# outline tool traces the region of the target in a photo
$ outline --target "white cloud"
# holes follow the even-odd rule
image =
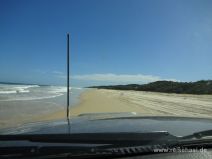
[[[63,72],[59,71],[55,71],[57,70],[51,72],[54,74],[61,75],[65,74]]]
[[[72,79],[79,80],[90,81],[103,82],[107,82],[122,83],[147,83],[161,80],[174,81],[179,81],[175,79],[164,79],[158,76],[149,75],[137,74],[133,75],[127,74],[115,74],[109,73],[107,74],[93,74],[75,75],[71,76]]]

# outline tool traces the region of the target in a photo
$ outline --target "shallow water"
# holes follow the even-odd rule
[[[4,84],[0,84],[0,127],[6,127],[10,125],[14,125],[15,122],[20,121],[19,123],[27,122],[28,121],[32,121],[36,116],[44,115],[58,111],[66,108],[67,95],[66,92],[66,87],[62,86],[50,86],[28,85],[16,85]],[[70,90],[70,108],[77,104],[80,95],[85,89],[72,87]]]

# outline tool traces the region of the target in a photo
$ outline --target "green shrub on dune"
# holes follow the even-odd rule
[[[190,94],[212,94],[212,80],[200,80],[202,81],[192,82],[182,82],[164,81],[158,81],[146,84],[140,85],[136,84],[120,85],[101,86],[94,86],[88,88],[91,88],[106,89],[123,90],[127,90],[146,91],[158,92],[171,93]]]

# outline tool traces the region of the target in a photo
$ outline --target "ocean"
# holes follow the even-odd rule
[[[12,84],[0,84],[0,101],[25,101],[32,100],[49,99],[65,95],[67,90],[68,89],[64,86],[59,86],[33,85],[22,85]],[[82,88],[76,87],[71,87],[70,90],[70,98],[71,105],[76,104],[77,99],[80,94],[83,90]],[[60,103],[63,104],[65,103]]]
[[[17,84],[0,84],[0,128],[3,127],[14,126],[15,121],[20,121],[17,123],[25,123],[29,121],[33,121],[35,117],[53,113],[57,111],[64,110],[66,109],[67,93],[66,94],[67,88],[64,86],[51,86],[39,85]],[[70,87],[70,107],[74,107],[79,101],[80,94],[85,90],[84,88],[74,87]]]

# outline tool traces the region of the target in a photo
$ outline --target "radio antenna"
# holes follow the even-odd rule
[[[69,121],[69,33],[67,33],[67,118]]]

